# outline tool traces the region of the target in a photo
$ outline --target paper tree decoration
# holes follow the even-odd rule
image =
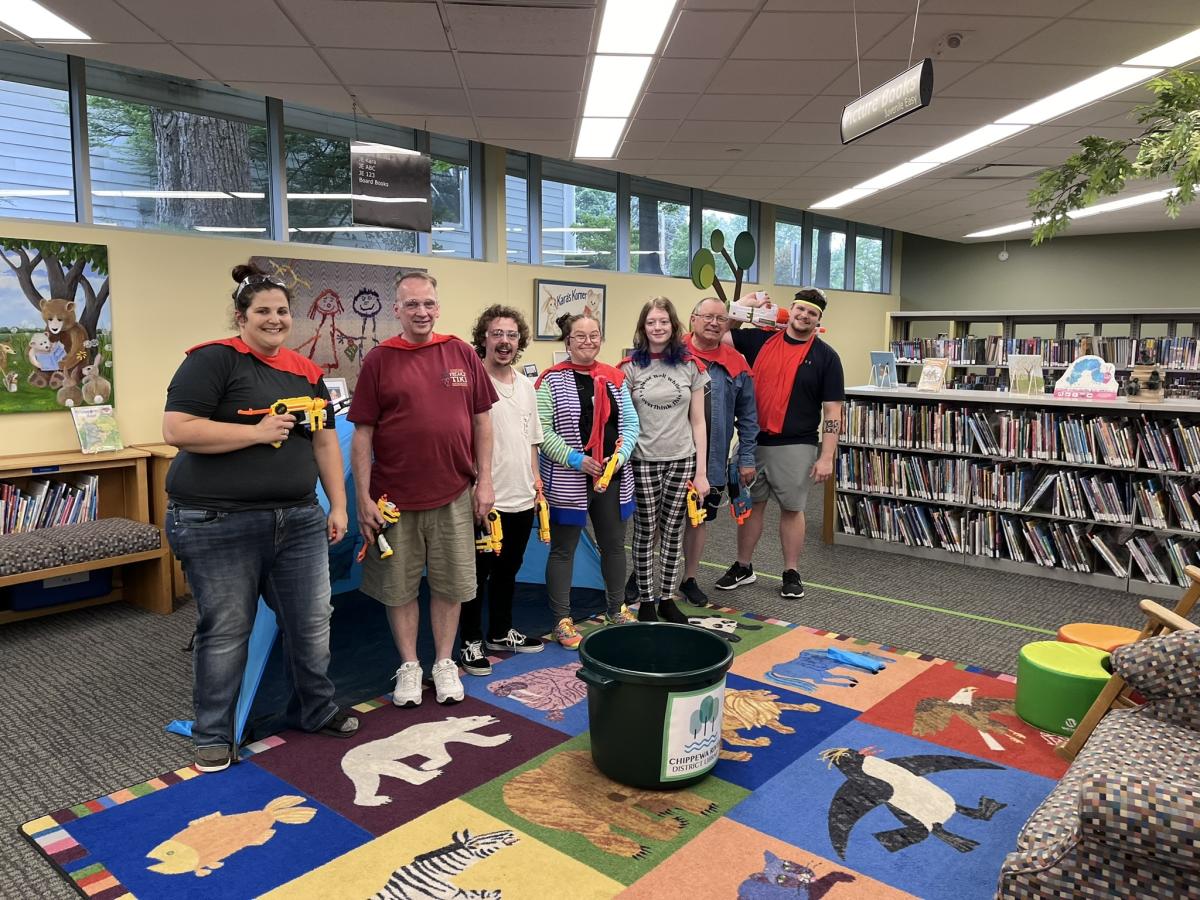
[[[691,264],[691,276],[693,284],[700,290],[707,290],[711,287],[720,299],[728,305],[731,302],[716,274],[716,259],[713,253],[720,253],[730,268],[736,274],[732,302],[737,302],[740,298],[741,287],[744,274],[753,264],[756,256],[756,246],[752,235],[747,231],[741,232],[734,241],[732,257],[726,247],[725,236],[721,230],[715,228],[710,235],[710,248],[700,248],[693,257]]]

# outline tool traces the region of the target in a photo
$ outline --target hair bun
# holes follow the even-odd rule
[[[555,321],[560,330],[565,330],[567,327],[569,322],[572,317],[571,313],[567,312],[557,317]]]
[[[235,283],[239,284],[248,277],[265,274],[255,265],[249,262],[244,264],[240,264],[234,267],[232,271],[232,277]]]

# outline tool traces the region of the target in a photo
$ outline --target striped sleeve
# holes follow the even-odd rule
[[[623,383],[618,392],[620,407],[619,415],[622,426],[621,432],[622,444],[618,454],[620,460],[619,465],[623,466],[630,458],[637,443],[640,432],[640,422],[627,385]]]
[[[541,454],[554,462],[564,466],[569,465],[569,456],[571,449],[565,441],[553,428],[554,405],[549,382],[544,380],[537,390],[537,404],[542,433],[542,441],[539,448]]]

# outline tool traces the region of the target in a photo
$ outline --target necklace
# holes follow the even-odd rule
[[[494,385],[498,393],[502,398],[511,399],[515,396],[516,386],[515,376],[512,383],[507,393],[503,389],[503,383],[493,376],[491,376]]]

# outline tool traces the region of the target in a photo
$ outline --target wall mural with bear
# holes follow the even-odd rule
[[[0,237],[0,370],[0,413],[54,411],[82,405],[114,403],[111,312],[107,246],[102,245],[41,241]]]

